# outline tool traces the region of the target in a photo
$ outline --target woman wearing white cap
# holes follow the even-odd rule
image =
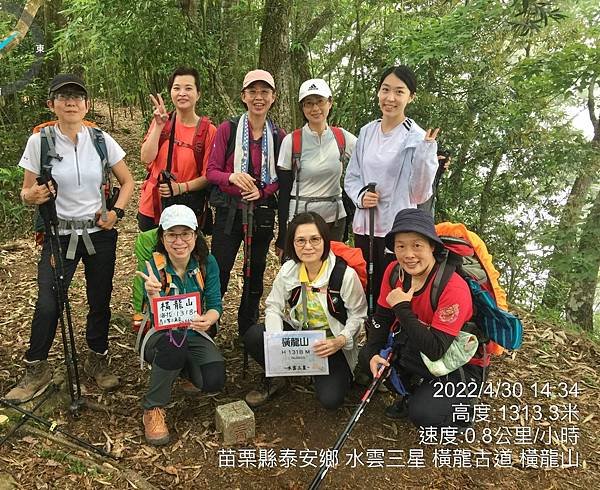
[[[186,329],[163,330],[157,331],[152,328],[146,333],[141,344],[141,352],[145,360],[152,366],[148,390],[143,400],[145,436],[148,444],[161,445],[169,442],[169,433],[165,420],[165,407],[170,402],[172,385],[179,376],[185,377],[198,390],[209,392],[221,391],[225,382],[225,367],[223,358],[208,332],[218,321],[222,312],[218,266],[214,257],[210,255],[203,235],[197,233],[198,224],[194,210],[182,205],[173,205],[162,211],[158,231],[158,242],[152,261],[146,263],[146,272],[136,272],[145,280],[145,300],[149,305],[153,298],[195,292],[200,292],[201,314],[196,314]]]
[[[356,143],[356,137],[346,130],[328,125],[328,117],[333,104],[331,91],[326,81],[322,79],[309,79],[302,83],[299,90],[299,102],[306,124],[301,128],[286,136],[282,143],[278,161],[280,184],[279,209],[279,233],[276,243],[279,253],[284,247],[287,223],[295,216],[302,212],[313,211],[320,215],[329,226],[332,240],[342,241],[346,224],[346,215],[342,201],[342,193],[341,180],[344,168],[348,161]]]

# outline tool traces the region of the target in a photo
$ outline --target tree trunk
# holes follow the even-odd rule
[[[234,8],[238,5],[238,0],[222,0],[221,5],[221,37],[219,61],[218,77],[224,90],[228,95],[230,99],[239,98],[241,81],[239,80],[235,69],[238,64],[238,60],[236,54],[239,48],[238,39],[238,25],[239,21]]]
[[[593,178],[588,169],[582,168],[575,180],[564,208],[554,239],[554,248],[549,261],[549,272],[542,300],[542,305],[548,308],[555,308],[565,302],[568,289],[567,280],[571,266],[573,256],[576,250],[577,223],[582,212]]]
[[[292,0],[266,0],[264,6],[263,23],[260,43],[259,68],[269,71],[274,77],[276,86],[277,100],[271,111],[272,117],[278,125],[288,130],[292,129],[293,125],[292,114],[292,99],[291,95],[292,85],[292,74],[290,58],[290,47],[289,36]]]
[[[545,307],[552,308],[565,304],[567,297],[567,284],[571,282],[569,273],[576,248],[575,239],[577,235],[577,224],[581,215],[590,189],[600,167],[600,158],[592,159],[592,164],[581,168],[572,188],[561,217],[554,241],[554,248],[549,263],[549,272],[542,303]],[[590,119],[594,128],[594,136],[591,143],[596,152],[600,149],[600,131],[594,105],[594,88],[596,84],[596,77],[593,77],[588,88],[588,98],[587,102]]]
[[[590,332],[594,330],[594,304],[600,266],[600,248],[598,244],[600,240],[600,190],[596,195],[594,203],[583,227],[578,249],[578,253],[574,261],[574,271],[571,279],[572,283],[566,308],[566,316],[568,320],[579,325],[584,329]],[[587,102],[589,115],[594,128],[594,136],[592,142],[592,147],[596,153],[593,160],[594,176],[600,166],[600,130],[598,118],[595,113],[594,100],[594,89],[597,81],[594,76],[589,85]],[[597,175],[594,182],[598,182]]]
[[[593,323],[594,302],[600,267],[600,248],[598,244],[600,240],[600,192],[598,192],[594,203],[584,225],[575,262],[576,266],[571,278],[572,283],[568,302],[566,306],[566,317],[570,322],[580,325],[584,330],[592,332],[594,328]]]

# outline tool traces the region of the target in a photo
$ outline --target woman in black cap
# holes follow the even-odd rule
[[[90,108],[87,89],[82,79],[72,74],[59,74],[50,82],[47,104],[57,120],[39,125],[29,138],[19,165],[24,171],[21,199],[25,205],[43,206],[47,203],[56,210],[64,270],[62,287],[67,291],[79,262],[84,264],[89,311],[87,315],[86,338],[89,349],[83,365],[85,373],[104,390],[113,390],[119,385],[119,378],[110,371],[108,360],[108,344],[111,313],[110,304],[115,266],[117,242],[117,223],[122,218],[134,188],[133,178],[124,161],[125,152],[109,134],[90,125],[84,119]],[[25,402],[44,391],[52,380],[52,370],[47,359],[54,340],[60,312],[53,269],[55,265],[51,256],[54,244],[50,234],[46,233],[38,266],[38,296],[32,321],[29,348],[25,354],[25,374],[16,386],[5,397],[16,403]],[[120,191],[114,203],[109,198],[111,173],[120,184]]]
[[[456,353],[456,340],[463,337],[463,329],[474,313],[469,285],[453,270],[440,294],[435,309],[432,304],[432,289],[436,287],[436,277],[440,270],[436,257],[445,247],[437,234],[431,214],[419,209],[404,209],[396,215],[392,229],[385,237],[385,246],[394,251],[397,260],[389,265],[384,274],[374,320],[374,327],[367,343],[360,354],[360,362],[375,375],[380,365],[389,365],[379,351],[384,348],[390,331],[396,331],[392,344],[396,354],[393,364],[394,370],[392,377],[397,376],[407,393],[385,411],[389,418],[408,417],[416,426],[449,426],[456,425],[453,421],[453,405],[463,403],[469,399],[453,397],[458,383],[474,383],[476,387],[482,380],[482,370],[469,355],[463,355],[459,362],[453,365],[447,362],[450,356]],[[477,338],[465,332],[467,342],[474,342],[472,352],[477,348]],[[393,381],[396,391],[401,392],[402,386]],[[440,362],[450,368],[440,369]],[[448,383],[455,386],[445,388]]]

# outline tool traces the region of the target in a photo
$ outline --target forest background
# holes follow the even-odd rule
[[[137,0],[17,0],[0,2],[0,38],[11,34],[25,5],[36,14],[29,32],[21,42],[0,46],[0,240],[31,233],[33,213],[18,200],[23,172],[16,166],[32,127],[51,118],[45,104],[48,81],[58,72],[72,71],[84,77],[95,102],[108,103],[111,125],[113,113],[141,109],[147,125],[153,111],[147,94],[159,92],[166,96],[166,78],[175,67],[184,64],[199,68],[202,80],[201,112],[217,123],[242,111],[238,90],[245,72],[258,66],[274,73],[279,97],[271,113],[280,126],[290,130],[301,125],[296,99],[298,85],[309,77],[325,77],[334,91],[334,107],[329,121],[357,134],[362,125],[380,116],[376,100],[376,83],[383,67],[404,62],[414,68],[418,79],[417,98],[407,111],[422,127],[441,127],[440,146],[452,155],[452,166],[441,187],[435,220],[461,221],[485,239],[499,269],[511,303],[594,334],[600,322],[597,297],[600,256],[600,136],[597,105],[600,98],[600,5],[594,0],[313,0]],[[573,126],[573,113],[585,114],[591,128],[589,137]],[[129,155],[128,162],[138,179],[145,174],[138,155]]]

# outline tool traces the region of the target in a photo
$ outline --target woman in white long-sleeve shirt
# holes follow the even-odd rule
[[[361,128],[356,146],[349,163],[344,182],[345,191],[357,207],[354,218],[353,225],[356,246],[361,248],[365,258],[369,259],[369,208],[375,208],[374,241],[373,298],[378,297],[383,273],[388,263],[394,259],[394,255],[385,253],[385,235],[391,228],[395,216],[401,209],[415,208],[431,196],[433,183],[438,166],[436,137],[439,130],[424,130],[404,114],[406,107],[414,100],[416,89],[416,79],[410,68],[402,65],[388,68],[382,74],[378,87],[378,101],[383,117],[371,122]],[[369,183],[376,183],[375,192],[366,191]]]

